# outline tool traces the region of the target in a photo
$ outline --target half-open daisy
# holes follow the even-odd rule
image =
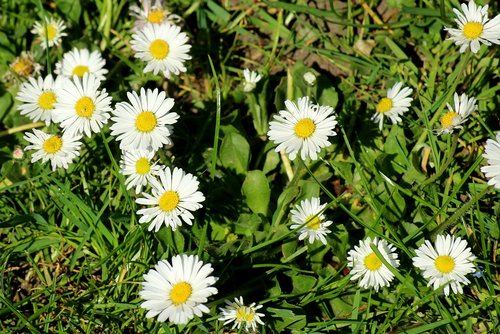
[[[412,89],[408,87],[403,88],[403,82],[398,82],[391,88],[387,92],[387,97],[383,97],[376,106],[376,111],[371,119],[379,123],[379,129],[382,130],[383,125],[384,117],[388,117],[394,125],[402,121],[400,116],[409,110],[410,105],[413,100],[410,96],[412,92]]]
[[[327,137],[336,135],[334,129],[337,123],[333,108],[329,106],[314,105],[307,96],[298,99],[297,104],[289,100],[285,101],[286,110],[281,110],[278,115],[274,115],[274,120],[269,123],[270,129],[268,132],[269,139],[274,141],[277,144],[276,151],[283,151],[289,155],[290,159],[294,160],[299,152],[303,160],[309,157],[313,160],[317,160],[317,154],[322,148],[331,145]]]
[[[496,135],[496,140],[492,139],[488,139],[486,143],[485,148],[483,155],[484,158],[487,159],[488,165],[481,167],[481,170],[489,180],[487,184],[492,185],[496,188],[500,190],[500,131]]]
[[[68,132],[76,136],[85,133],[86,136],[90,137],[92,132],[98,133],[104,124],[106,124],[110,116],[111,107],[110,106],[112,98],[107,94],[105,89],[99,90],[100,81],[93,74],[85,73],[82,79],[75,75],[72,80],[67,80],[63,88],[60,92],[60,97],[56,105],[57,112],[53,116],[54,121],[60,124],[64,132]]]
[[[370,245],[374,244],[384,258],[392,267],[397,268],[399,264],[398,256],[395,252],[396,248],[385,240],[376,237],[372,240],[369,236],[364,240],[359,242],[359,246],[354,246],[354,249],[348,252],[348,267],[352,268],[351,273],[351,280],[355,280],[360,279],[358,284],[360,287],[367,288],[373,287],[377,292],[380,287],[389,286],[394,277],[393,273],[390,271],[372,249]]]
[[[36,62],[34,55],[29,51],[22,51],[21,54],[12,61],[9,66],[9,70],[4,74],[3,79],[7,82],[11,84],[18,83],[23,81],[27,78],[31,76],[37,76],[42,68],[42,66]]]
[[[257,83],[262,79],[262,75],[255,71],[252,71],[248,69],[244,69],[243,74],[244,75],[243,90],[245,92],[250,92],[254,90],[256,86]]]
[[[449,235],[438,235],[436,238],[435,247],[427,239],[416,251],[416,257],[412,258],[414,266],[422,270],[424,278],[429,279],[427,286],[433,285],[434,290],[444,286],[444,293],[447,297],[450,292],[450,286],[454,293],[463,293],[462,284],[466,285],[471,282],[464,276],[475,271],[474,265],[472,262],[476,258],[471,252],[466,240]]]
[[[71,51],[64,54],[62,60],[56,63],[55,73],[61,75],[71,78],[76,75],[82,78],[85,73],[93,74],[99,81],[105,80],[105,76],[108,72],[108,70],[104,68],[105,64],[105,61],[102,57],[99,51],[94,51],[90,53],[88,49],[79,49],[75,48]]]
[[[302,200],[295,208],[290,211],[292,215],[291,220],[295,224],[291,225],[291,229],[299,229],[299,240],[303,240],[307,238],[309,243],[313,243],[315,240],[319,240],[324,244],[326,244],[326,240],[325,235],[331,232],[327,227],[331,225],[333,221],[327,221],[325,215],[322,213],[327,204],[320,204],[320,199],[316,197],[312,197],[314,198]]]
[[[189,173],[185,173],[182,169],[176,167],[172,170],[167,166],[163,171],[159,172],[159,176],[160,180],[155,179],[151,180],[152,194],[143,193],[144,198],[139,198],[135,201],[142,205],[154,206],[138,210],[137,214],[143,216],[139,219],[139,223],[144,223],[151,222],[148,228],[149,232],[154,229],[156,233],[163,224],[170,227],[175,231],[183,222],[191,226],[194,218],[191,212],[200,209],[205,198],[203,194],[198,189],[199,183],[196,177]]]
[[[126,176],[128,176],[125,183],[127,189],[134,187],[137,195],[141,192],[142,187],[146,186],[151,182],[164,166],[158,165],[154,162],[151,162],[155,152],[143,150],[135,150],[133,151],[123,151],[121,166],[121,173]]]
[[[36,40],[40,43],[43,49],[54,46],[59,46],[61,43],[61,38],[68,35],[64,31],[66,27],[63,20],[52,18],[46,18],[41,22],[36,21],[31,32],[37,36]]]
[[[24,102],[18,106],[21,115],[25,115],[35,122],[40,120],[46,123],[46,125],[50,125],[52,121],[55,105],[58,100],[58,96],[63,85],[67,79],[60,76],[55,79],[55,81],[50,73],[46,78],[39,77],[36,79],[32,77],[22,84],[16,98],[19,102]]]
[[[170,13],[164,4],[164,0],[141,0],[142,8],[136,5],[130,6],[130,15],[135,17],[134,27],[134,31],[142,29],[147,23],[156,24],[161,24],[167,22],[173,24],[178,23],[183,20],[181,17],[175,14]]]
[[[166,144],[171,144],[172,124],[176,123],[179,116],[177,113],[170,111],[174,105],[174,98],[166,98],[166,93],[157,89],[153,90],[141,88],[139,96],[136,92],[128,92],[127,96],[130,102],[121,102],[116,104],[112,119],[114,123],[111,127],[111,135],[116,136],[122,150],[132,150],[139,149],[155,151]]]
[[[454,8],[453,10],[457,18],[455,21],[458,25],[458,29],[452,28],[444,28],[452,35],[448,39],[454,41],[456,45],[460,45],[460,53],[465,52],[469,46],[473,53],[477,53],[480,48],[480,43],[490,46],[492,43],[496,44],[500,44],[500,14],[496,16],[490,21],[488,17],[488,5],[482,6],[477,6],[473,0],[472,0],[467,4],[461,4],[462,12]]]
[[[459,97],[456,92],[454,95],[454,107],[447,103],[448,111],[441,116],[440,121],[441,125],[441,129],[438,130],[438,134],[448,134],[452,133],[456,129],[461,129],[463,124],[467,119],[469,115],[477,109],[476,100],[474,97],[468,98],[468,96],[464,93]]]
[[[36,152],[32,154],[32,158],[31,162],[35,162],[41,159],[43,163],[44,163],[50,160],[53,171],[54,170],[59,167],[68,168],[68,164],[72,162],[75,157],[79,155],[79,149],[81,145],[80,137],[75,137],[68,133],[66,133],[61,136],[48,134],[42,131],[33,128],[33,133],[27,132],[23,138],[32,144],[25,147],[25,151],[30,150],[36,150]]]
[[[240,330],[243,324],[246,332],[257,332],[257,324],[264,325],[264,323],[261,318],[264,317],[264,313],[257,313],[258,309],[262,308],[262,305],[256,305],[256,303],[253,303],[247,306],[243,303],[243,299],[240,295],[239,299],[235,297],[234,302],[226,300],[225,303],[227,304],[224,308],[220,308],[221,313],[219,319],[221,321],[225,321],[224,325],[234,322],[232,329],[236,328]]]
[[[145,300],[140,306],[148,311],[145,317],[149,318],[157,316],[157,321],[162,322],[168,321],[176,324],[185,324],[195,316],[201,317],[205,313],[209,312],[208,307],[204,305],[210,296],[218,293],[217,289],[213,286],[217,278],[209,275],[214,271],[210,263],[206,264],[199,260],[198,256],[182,254],[173,257],[171,263],[165,260],[161,260],[155,265],[155,269],[151,269],[148,273],[144,275],[143,289],[139,292],[140,296]]]
[[[168,23],[156,24],[148,23],[140,30],[132,35],[131,45],[132,49],[136,52],[135,57],[147,62],[144,72],[152,72],[156,75],[161,71],[166,78],[170,78],[171,73],[177,75],[181,72],[185,72],[187,68],[183,65],[185,61],[192,58],[188,53],[192,46],[187,44],[188,38],[186,33],[182,32],[180,27]]]

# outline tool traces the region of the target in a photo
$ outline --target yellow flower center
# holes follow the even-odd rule
[[[453,120],[456,118],[454,117],[459,117],[458,113],[457,113],[453,111],[449,111],[440,118],[441,127],[446,128],[450,127],[454,125]]]
[[[470,39],[474,39],[479,38],[483,31],[483,27],[482,23],[478,22],[468,22],[464,25],[463,30],[463,34],[466,38]]]
[[[41,94],[38,99],[38,103],[41,109],[50,110],[54,109],[54,105],[56,101],[56,96],[54,92],[50,91],[46,91]]]
[[[42,29],[42,33],[41,35],[44,40],[45,38],[45,33],[47,30],[47,39],[50,41],[55,37],[57,33],[57,29],[55,28],[53,24],[49,24],[48,26],[47,24],[46,31],[44,26]]]
[[[377,257],[377,255],[373,252],[371,253],[365,257],[364,262],[365,267],[369,270],[374,271],[378,270],[382,265],[382,261]]]
[[[321,221],[319,217],[319,216],[311,216],[307,218],[308,224],[307,222],[307,227],[316,231],[319,227],[320,229]]]
[[[155,9],[157,10],[152,10],[149,14],[147,18],[147,21],[154,24],[158,24],[163,22],[165,16],[165,12],[161,9]]]
[[[61,150],[63,143],[62,139],[58,136],[54,135],[45,140],[43,144],[43,148],[47,153],[51,154],[56,153]]]
[[[386,98],[382,98],[376,107],[376,111],[380,113],[384,113],[388,111],[393,107],[393,103],[392,99],[385,97]]]
[[[143,157],[137,160],[135,165],[136,171],[137,174],[144,175],[150,172],[150,166],[149,161],[147,158]]]
[[[303,139],[307,139],[308,138],[315,132],[316,126],[313,121],[309,118],[304,118],[297,122],[297,123],[294,128],[295,134],[299,137]]]
[[[171,291],[170,294],[170,298],[175,306],[180,305],[185,303],[191,295],[192,293],[192,287],[189,283],[185,282],[179,282],[173,286]]]
[[[164,211],[169,212],[176,208],[180,201],[178,194],[176,191],[167,191],[160,197],[159,201],[159,205],[160,209]]]
[[[169,44],[165,41],[161,39],[155,39],[150,45],[149,50],[153,58],[157,59],[158,60],[162,60],[166,58],[169,53]]]
[[[89,70],[88,66],[82,65],[79,65],[75,66],[72,72],[73,75],[76,75],[80,77],[83,77],[84,74],[89,72]]]
[[[248,312],[246,307],[238,307],[236,313],[236,319],[239,321],[249,321],[247,322],[253,321],[254,317],[254,314],[248,308]]]
[[[90,97],[84,96],[77,101],[75,105],[75,110],[77,115],[81,117],[91,118],[94,112],[95,108],[95,107],[94,103]]]
[[[148,111],[144,111],[139,114],[136,119],[135,124],[137,130],[144,133],[148,133],[154,130],[157,124],[157,120],[156,115],[152,112]]]
[[[453,258],[451,256],[447,255],[441,255],[443,256],[438,256],[435,260],[435,265],[437,270],[442,273],[444,274],[449,273],[455,268],[455,262]]]
[[[31,73],[33,68],[32,67],[32,63],[27,60],[22,59],[18,59],[12,66],[13,71],[18,75],[23,76],[29,76]]]

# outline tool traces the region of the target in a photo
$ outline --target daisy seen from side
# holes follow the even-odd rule
[[[233,331],[235,328],[239,331],[243,325],[246,332],[257,332],[257,324],[264,325],[262,319],[265,315],[262,313],[258,313],[257,310],[261,309],[263,305],[256,305],[256,302],[246,306],[243,301],[243,296],[238,298],[235,297],[234,302],[226,300],[226,306],[219,308],[221,312],[219,319],[220,321],[224,321],[224,325],[234,322],[232,327]]]
[[[135,193],[138,194],[141,192],[142,188],[146,186],[151,182],[164,166],[158,165],[152,161],[155,152],[144,150],[135,150],[133,151],[124,151],[122,156],[120,172],[128,178],[125,181],[126,188],[127,190],[135,187]]]
[[[243,91],[248,93],[254,90],[258,82],[262,79],[262,75],[255,71],[252,71],[248,69],[244,69],[243,73],[244,77],[243,86]]]
[[[441,129],[438,130],[438,134],[448,134],[452,133],[456,129],[461,129],[463,124],[467,119],[473,111],[474,112],[477,108],[476,99],[473,97],[469,97],[464,93],[459,97],[456,92],[454,95],[454,107],[447,103],[448,112],[443,114],[440,119]]]
[[[471,282],[465,276],[476,271],[473,262],[476,258],[472,253],[468,246],[467,241],[460,238],[449,235],[438,235],[433,246],[430,241],[426,240],[416,251],[416,256],[412,259],[413,265],[423,271],[423,277],[429,280],[427,286],[433,286],[434,291],[444,285],[444,293],[447,297],[450,292],[450,287],[454,294],[463,293],[462,285],[466,285]]]
[[[36,38],[37,42],[41,43],[42,48],[45,49],[49,47],[60,46],[62,37],[67,36],[66,30],[66,26],[63,20],[52,18],[46,18],[41,22],[36,21],[31,32],[37,36]]]
[[[285,101],[286,110],[281,110],[278,115],[274,115],[274,119],[269,124],[270,129],[268,132],[269,139],[279,145],[274,149],[278,152],[282,151],[289,155],[290,159],[294,160],[299,152],[301,159],[311,158],[312,160],[316,160],[321,149],[330,145],[327,137],[336,135],[334,129],[337,123],[333,108],[329,106],[314,105],[307,96],[298,99],[297,104],[289,100]]]
[[[81,49],[74,48],[73,50],[65,53],[62,60],[56,63],[55,73],[61,75],[71,78],[75,75],[82,78],[85,73],[93,74],[99,81],[105,80],[105,76],[108,72],[108,70],[104,68],[105,64],[105,61],[102,57],[99,51],[90,52],[87,48]]]
[[[172,14],[165,6],[164,1],[160,0],[140,0],[142,6],[134,5],[130,7],[130,15],[135,18],[134,27],[134,31],[137,31],[143,28],[147,23],[160,25],[165,22],[172,24],[175,24],[181,22],[182,18],[176,14]]]
[[[175,324],[187,324],[190,320],[196,316],[200,317],[205,313],[209,312],[208,308],[205,304],[210,296],[217,294],[217,289],[213,286],[217,278],[209,275],[214,271],[210,263],[202,263],[196,255],[190,255],[183,254],[172,257],[171,262],[164,260],[160,261],[156,264],[154,269],[149,270],[144,276],[143,288],[139,293],[141,297],[145,300],[140,306],[148,311],[145,317],[149,318],[156,317],[159,322],[163,322],[168,321]]]
[[[383,257],[391,266],[395,268],[399,267],[398,255],[394,246],[383,239],[367,237],[365,240],[360,241],[359,245],[350,250],[347,257],[348,265],[351,269],[351,276],[350,280],[359,280],[358,285],[365,289],[373,287],[377,293],[380,287],[390,286],[393,279],[394,275],[371,248],[373,243]]]
[[[486,143],[485,148],[483,155],[483,158],[487,160],[487,165],[482,167],[481,166],[481,170],[489,180],[487,184],[492,185],[497,189],[500,189],[500,131],[496,135],[496,139],[488,139]]]
[[[327,243],[325,236],[331,232],[328,228],[332,223],[332,221],[327,220],[323,212],[327,204],[320,204],[320,199],[316,197],[303,200],[291,210],[291,220],[294,224],[291,225],[291,229],[298,229],[299,235],[299,240],[303,240],[307,238],[309,243],[314,243],[315,240],[318,240],[325,244]]]
[[[384,120],[384,116],[390,119],[393,124],[399,123],[402,121],[401,117],[404,113],[408,111],[411,104],[413,100],[410,96],[412,92],[412,89],[408,87],[403,87],[403,82],[398,82],[392,87],[387,91],[387,96],[382,98],[377,104],[375,113],[372,117],[372,119],[379,124],[379,129],[382,130]]]
[[[151,179],[152,194],[143,193],[144,197],[136,199],[136,203],[153,207],[138,209],[137,214],[142,216],[139,220],[139,224],[151,222],[147,230],[158,232],[162,225],[170,227],[175,231],[183,222],[190,226],[194,217],[192,212],[200,209],[205,198],[203,194],[198,189],[199,183],[196,177],[177,167],[171,168],[167,167],[159,173],[159,179]]]

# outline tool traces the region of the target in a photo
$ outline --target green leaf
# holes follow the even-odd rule
[[[66,15],[67,18],[74,22],[78,22],[81,14],[81,7],[80,0],[56,0],[55,2],[57,7],[62,13]]]
[[[262,171],[259,170],[249,171],[242,186],[242,192],[246,199],[247,204],[253,213],[267,215],[268,207],[270,199],[270,189],[268,181],[265,175]]]
[[[223,166],[228,169],[234,171],[238,174],[245,174],[247,170],[250,152],[250,148],[248,143],[244,137],[237,133],[231,132],[224,136],[220,149],[220,159]]]
[[[299,312],[303,312],[301,308],[288,304],[292,308],[295,310],[293,311],[289,309],[267,308],[267,310],[271,315],[272,318],[276,319],[276,328],[277,332],[281,332],[286,329],[288,330],[293,329],[303,330],[307,323],[305,314],[296,314]]]
[[[316,285],[317,280],[315,277],[307,275],[294,275],[290,278],[292,279],[293,289],[293,293],[301,294],[302,293],[310,292],[312,288]]]

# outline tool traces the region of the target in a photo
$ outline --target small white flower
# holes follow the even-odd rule
[[[50,73],[45,79],[41,77],[36,78],[30,77],[27,82],[22,84],[16,97],[17,101],[24,102],[18,106],[18,110],[20,110],[21,115],[25,115],[35,122],[40,120],[46,123],[46,125],[50,125],[53,119],[53,115],[60,91],[67,79],[60,76],[55,79],[55,81]]]
[[[470,0],[467,6],[464,2],[461,6],[463,13],[454,8],[453,10],[457,17],[454,21],[458,24],[458,29],[452,28],[444,28],[452,35],[448,39],[454,41],[456,45],[461,45],[460,52],[461,53],[465,52],[469,46],[473,53],[477,53],[480,48],[480,43],[490,46],[491,43],[500,44],[500,15],[495,16],[492,20],[489,20],[488,15],[488,5],[482,6],[477,6],[473,0]]]
[[[461,129],[463,124],[467,119],[471,113],[477,109],[476,100],[474,97],[468,98],[468,96],[464,93],[459,97],[456,92],[454,95],[454,107],[447,103],[447,106],[449,111],[440,117],[441,128],[438,132],[438,134],[448,134],[452,133],[456,129]]]
[[[148,228],[149,232],[154,229],[157,233],[163,224],[170,227],[175,231],[183,222],[191,226],[194,218],[191,212],[200,209],[205,198],[203,194],[198,189],[199,183],[196,177],[189,173],[186,174],[182,169],[176,167],[172,170],[167,166],[163,171],[159,172],[160,183],[157,179],[151,180],[152,194],[143,193],[143,197],[136,200],[137,204],[152,206],[152,207],[138,210],[137,214],[143,216],[139,219],[139,223],[144,223],[151,222]]]
[[[24,152],[20,146],[15,146],[15,147],[12,154],[13,159],[19,160],[23,158],[24,154]]]
[[[387,92],[387,97],[382,98],[376,106],[376,111],[371,119],[379,123],[379,129],[382,130],[384,117],[388,117],[394,125],[395,124],[399,123],[403,120],[399,117],[409,110],[410,105],[413,100],[410,96],[412,92],[412,89],[408,87],[402,88],[403,84],[402,82],[398,82],[391,88]]]
[[[359,246],[355,246],[354,249],[348,252],[348,267],[352,268],[351,273],[352,275],[351,280],[355,280],[361,278],[358,284],[360,287],[367,288],[373,287],[377,292],[380,287],[389,286],[394,277],[393,273],[387,268],[371,248],[371,244],[374,244],[384,258],[392,267],[397,268],[399,264],[398,256],[395,252],[396,248],[385,240],[376,238],[372,239],[368,236],[364,241],[360,241]]]
[[[180,27],[168,23],[156,24],[147,23],[143,28],[132,35],[131,45],[132,49],[136,52],[135,57],[147,62],[144,72],[152,72],[156,75],[161,71],[166,78],[170,78],[171,73],[178,75],[182,72],[186,72],[185,61],[191,59],[189,52],[192,46],[187,44],[188,40],[186,33],[182,32]]]
[[[130,15],[135,17],[134,27],[133,31],[137,31],[143,28],[147,23],[156,24],[161,24],[165,22],[172,24],[179,23],[183,19],[179,16],[171,13],[166,9],[164,5],[164,1],[160,0],[151,0],[141,0],[142,8],[136,5],[130,6]]]
[[[56,19],[52,18],[45,18],[43,23],[36,21],[31,32],[37,36],[36,40],[40,43],[43,49],[46,49],[47,47],[58,46],[61,44],[61,38],[68,35],[63,31],[67,28],[64,23],[61,19]],[[48,46],[46,45],[48,40]]]
[[[205,313],[209,313],[209,309],[205,304],[210,296],[218,293],[217,289],[213,286],[217,279],[216,277],[209,276],[213,271],[211,264],[206,264],[199,260],[198,256],[182,254],[174,256],[170,263],[165,260],[161,260],[155,265],[155,269],[151,269],[148,273],[144,275],[143,289],[139,292],[140,296],[145,300],[140,306],[148,311],[145,317],[150,318],[157,316],[157,321],[162,322],[168,321],[176,324],[186,324],[195,316],[201,317]]]
[[[463,293],[462,284],[466,285],[471,282],[464,276],[475,271],[472,261],[476,258],[472,253],[465,240],[448,235],[445,236],[439,235],[436,237],[435,248],[427,239],[416,251],[417,256],[412,259],[414,266],[423,271],[423,277],[429,280],[427,286],[433,285],[434,291],[444,285],[444,293],[447,297],[450,292],[450,286],[454,293]]]
[[[327,243],[325,235],[331,232],[327,227],[331,225],[333,221],[325,221],[326,217],[322,212],[326,206],[326,203],[321,205],[318,197],[312,197],[314,198],[302,200],[300,204],[295,206],[295,208],[290,211],[292,215],[291,220],[295,224],[291,225],[291,229],[299,229],[299,240],[303,240],[307,238],[309,243],[314,243],[315,240],[320,240],[323,244]]]
[[[142,188],[150,183],[160,171],[163,167],[162,165],[158,165],[150,160],[154,157],[154,151],[136,150],[134,151],[124,151],[123,154],[121,164],[121,172],[123,175],[128,176],[125,182],[126,188],[127,190],[135,187],[136,194],[140,193]]]
[[[486,143],[485,148],[483,155],[483,158],[487,159],[488,165],[481,167],[481,170],[489,180],[487,184],[492,185],[496,188],[500,190],[500,131],[496,135],[496,140],[492,139],[488,139]]]
[[[84,133],[90,138],[92,132],[98,133],[104,124],[106,124],[110,116],[111,106],[111,97],[108,96],[105,89],[98,91],[100,82],[93,74],[85,73],[82,79],[75,75],[72,80],[67,80],[60,92],[59,100],[56,104],[56,111],[53,115],[53,120],[61,125],[64,132],[68,132],[76,136],[78,136]]]
[[[244,78],[243,91],[246,92],[250,92],[254,90],[256,86],[257,83],[262,79],[262,75],[258,74],[256,71],[252,71],[248,69],[244,69],[243,74],[244,74]]]
[[[52,171],[59,167],[68,168],[68,164],[72,162],[75,157],[79,155],[79,149],[81,145],[80,137],[75,137],[70,134],[65,133],[61,136],[48,134],[34,128],[32,133],[27,132],[23,138],[32,144],[27,146],[26,145],[25,150],[36,150],[36,152],[32,154],[32,163],[41,159],[43,163],[51,160]]]
[[[108,72],[108,70],[104,68],[105,64],[105,61],[102,57],[99,51],[93,51],[91,54],[88,49],[79,49],[75,48],[71,51],[64,54],[62,60],[56,63],[55,73],[61,75],[71,78],[76,75],[82,78],[85,73],[93,74],[99,81],[105,80],[105,76]]]
[[[327,137],[336,135],[334,129],[337,123],[336,118],[333,114],[333,108],[329,106],[314,105],[307,97],[298,98],[298,105],[289,100],[285,101],[286,110],[281,110],[278,115],[274,115],[274,120],[270,122],[270,129],[268,132],[269,139],[274,141],[277,144],[276,151],[283,151],[289,155],[290,159],[294,160],[299,152],[303,160],[309,157],[313,160],[317,160],[317,154],[322,148],[331,145]]]
[[[304,72],[303,78],[306,83],[311,86],[314,86],[317,78],[315,74],[309,71],[305,73]]]
[[[257,324],[264,325],[264,323],[261,318],[265,315],[262,313],[257,313],[258,309],[262,308],[262,305],[256,305],[256,303],[253,303],[246,307],[243,302],[243,298],[240,296],[239,298],[235,298],[233,303],[227,300],[224,302],[228,305],[224,308],[220,308],[221,314],[219,318],[220,321],[225,321],[224,325],[234,322],[232,329],[237,328],[239,331],[243,324],[246,332],[257,332]]]
[[[128,92],[127,96],[130,102],[121,102],[116,104],[112,119],[114,123],[111,127],[111,135],[116,136],[122,150],[133,150],[138,149],[156,151],[164,145],[173,143],[170,138],[173,129],[171,125],[177,122],[179,115],[170,111],[174,105],[174,98],[166,98],[166,93],[157,89],[153,90],[141,88],[139,96],[136,92]]]

